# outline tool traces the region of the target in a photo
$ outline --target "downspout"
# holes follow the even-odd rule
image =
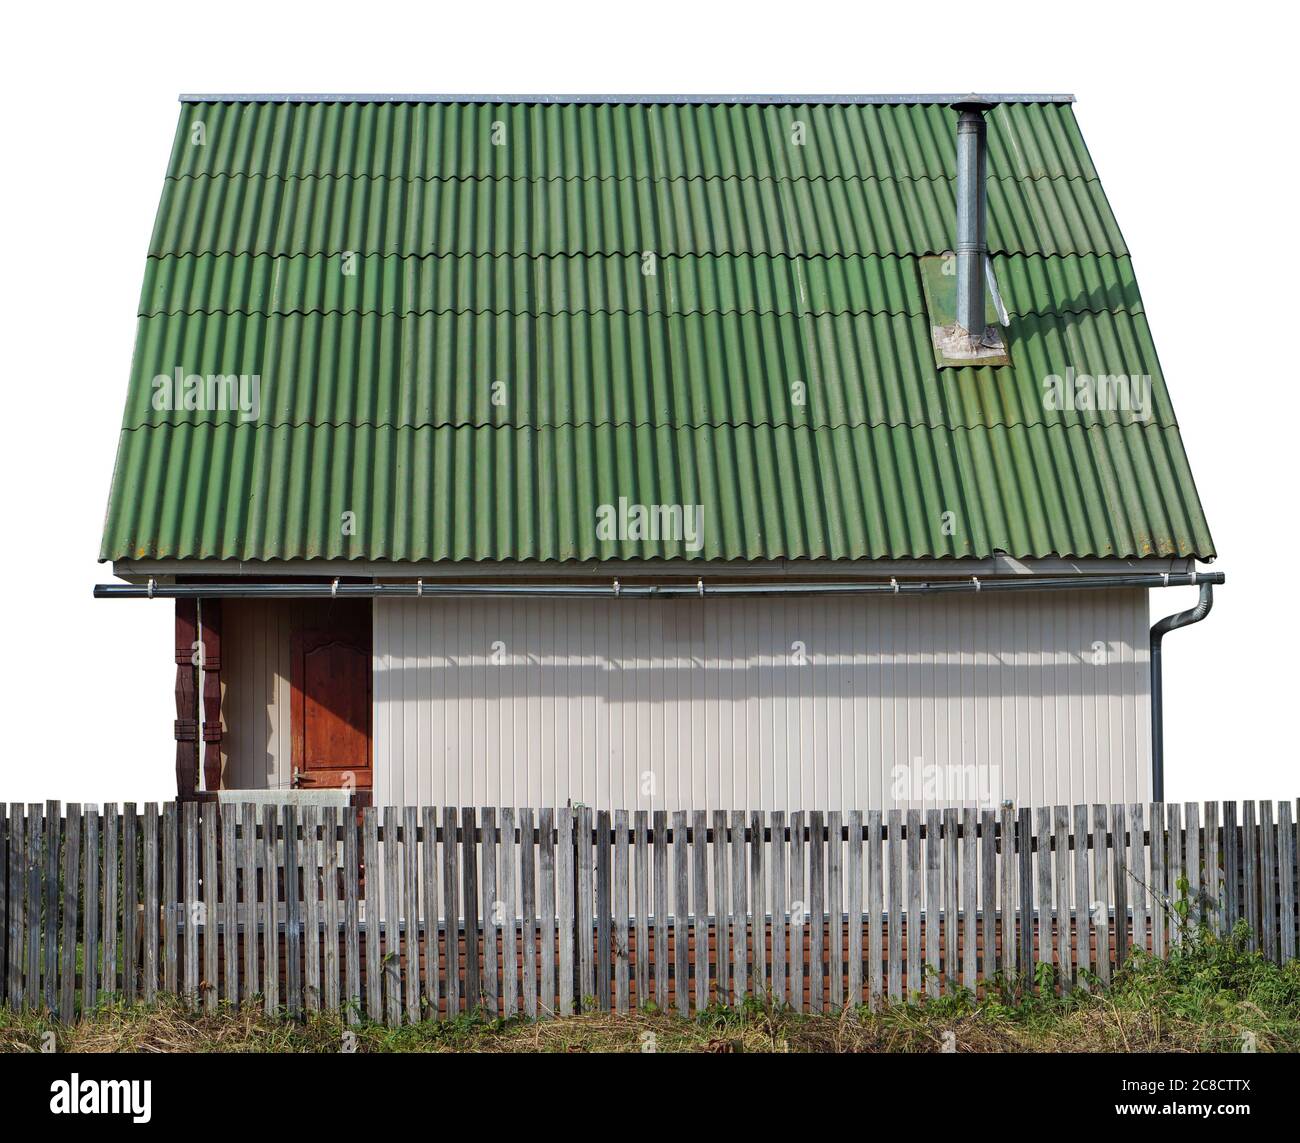
[[[1150,630],[1151,711],[1152,735],[1152,797],[1155,802],[1164,802],[1163,714],[1161,649],[1164,635],[1171,631],[1200,622],[1209,614],[1213,604],[1213,580],[1205,580],[1200,583],[1198,602],[1193,608],[1167,616],[1158,621]]]

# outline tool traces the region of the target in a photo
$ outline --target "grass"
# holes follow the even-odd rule
[[[600,1013],[547,1021],[497,1020],[474,1015],[392,1029],[366,1022],[352,1029],[345,1046],[357,1052],[713,1052],[1107,1052],[1300,1051],[1300,960],[1278,967],[1250,949],[1244,924],[1225,939],[1205,931],[1192,935],[1163,961],[1135,952],[1108,989],[1095,982],[1060,998],[1050,991],[1051,966],[1038,965],[1037,982],[999,980],[982,1001],[959,989],[947,996],[828,1015],[801,1014],[756,998],[739,1009],[711,1008],[689,1021],[650,1010],[624,1015]],[[304,1021],[269,1018],[259,1012],[223,1010],[214,1015],[194,1015],[172,1000],[154,1008],[109,1004],[80,1024],[64,1030],[35,1013],[0,1012],[0,1052],[38,1052],[46,1032],[54,1030],[59,1050],[84,1052],[340,1052],[349,1029],[335,1017],[314,1016]]]

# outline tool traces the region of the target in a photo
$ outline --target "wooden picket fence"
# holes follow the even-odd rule
[[[1052,964],[1054,988],[1106,983],[1136,945],[1160,957],[1202,922],[1220,932],[1245,919],[1256,947],[1272,960],[1292,960],[1297,948],[1296,816],[1291,803],[1097,805],[1032,809],[776,813],[417,808],[354,811],[314,806],[195,803],[94,808],[57,804],[0,806],[2,990],[8,1005],[74,1019],[110,998],[152,1003],[164,992],[212,1012],[222,1003],[262,1005],[268,1013],[328,1010],[395,1024],[471,1011],[534,1017],[654,1005],[683,1014],[757,995],[814,1012],[964,988],[978,991]]]

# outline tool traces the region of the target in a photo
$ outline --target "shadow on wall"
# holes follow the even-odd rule
[[[462,701],[536,697],[595,697],[607,701],[673,702],[718,699],[903,696],[946,701],[977,698],[1135,697],[1148,695],[1147,603],[1144,591],[912,598],[866,600],[852,598],[611,601],[388,602],[375,610],[375,694],[380,705],[434,697]]]
[[[1110,695],[1116,698],[1146,696],[1149,692],[1148,670],[1131,659],[1097,665],[1078,657],[1053,656],[1048,662],[1032,664],[990,661],[973,663],[825,661],[811,652],[803,666],[762,657],[748,661],[691,660],[683,665],[606,660],[559,663],[521,656],[495,663],[469,658],[426,664],[376,667],[376,698],[381,705],[435,697],[459,701],[571,697],[597,698],[606,701],[666,702],[814,697],[859,698],[899,696],[940,701],[986,698],[1078,698]]]

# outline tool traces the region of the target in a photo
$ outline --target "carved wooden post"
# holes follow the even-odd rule
[[[199,753],[198,748],[197,694],[195,652],[197,617],[196,601],[192,599],[177,599],[175,606],[175,645],[176,683],[175,687],[176,717],[175,723],[177,796],[180,801],[193,800],[197,786]]]
[[[204,599],[202,603],[200,632],[203,657],[203,733],[204,749],[203,758],[205,790],[213,794],[220,789],[222,774],[221,756],[222,734],[221,709],[221,668],[222,604],[219,599]]]

